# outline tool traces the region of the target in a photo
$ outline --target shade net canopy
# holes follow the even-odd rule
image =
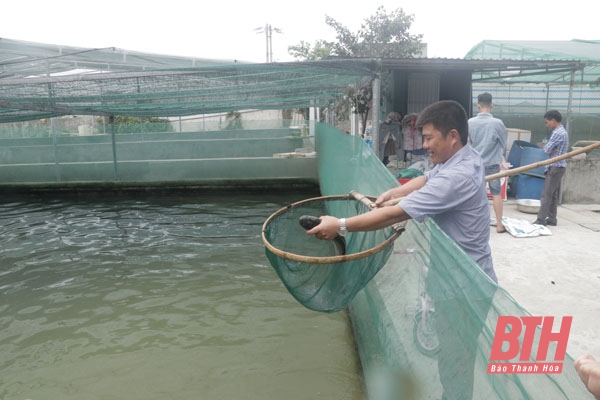
[[[366,76],[372,76],[373,61],[330,61],[256,64],[244,62],[195,59],[133,52],[111,48],[91,49],[29,43],[0,38],[0,123],[31,120],[67,115],[118,115],[142,117],[173,117],[215,113],[251,109],[289,109],[312,106],[321,107],[328,105],[343,94],[344,88],[358,84]]]
[[[500,316],[527,317],[532,315],[517,303],[503,287],[494,283],[456,243],[445,234],[429,217],[422,224],[410,220],[401,236],[394,242],[385,266],[374,273],[363,274],[360,268],[368,268],[366,259],[351,265],[328,265],[324,273],[320,264],[305,269],[300,264],[287,269],[286,281],[292,280],[291,292],[309,288],[311,293],[318,293],[334,303],[338,295],[343,300],[336,308],[346,303],[348,296],[344,286],[334,284],[342,281],[364,287],[351,300],[348,305],[362,364],[369,399],[592,399],[574,369],[572,356],[563,354],[558,342],[549,342],[547,352],[541,342],[541,325],[529,331],[524,328],[518,337],[519,343],[524,343],[526,330],[531,336],[531,352],[520,359],[523,354],[511,355],[509,360],[490,359]],[[352,189],[372,196],[399,184],[362,139],[319,124],[317,128],[316,145],[322,196],[348,193]],[[294,217],[278,228],[278,234],[284,235],[293,230],[307,236]],[[324,212],[341,217],[353,215],[362,209],[325,208]],[[512,368],[516,362],[538,367],[537,373],[520,373]],[[487,373],[491,365],[508,367],[507,373]],[[554,373],[548,370],[547,362],[560,364],[560,372]],[[562,316],[555,316],[553,333],[560,330]],[[501,351],[508,352],[511,346],[504,341]]]

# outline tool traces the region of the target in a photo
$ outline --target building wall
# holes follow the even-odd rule
[[[448,70],[440,69],[427,71],[395,70],[392,74],[391,87],[392,105],[393,109],[388,111],[395,111],[400,112],[404,115],[413,112],[419,112],[428,105],[436,101],[443,100],[454,100],[460,103],[470,115],[471,107],[471,84],[472,74],[470,70]]]

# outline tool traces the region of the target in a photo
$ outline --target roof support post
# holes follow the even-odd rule
[[[379,122],[380,116],[381,86],[381,82],[380,78],[374,78],[372,84],[372,117],[371,115],[372,123],[372,149],[379,158],[383,158],[380,154],[379,147]]]
[[[350,131],[351,135],[355,136],[360,135],[359,130],[358,115],[355,111],[354,107],[350,104],[348,109],[349,113]]]
[[[317,102],[315,100],[311,100],[311,106],[309,109],[309,136],[315,137],[316,133],[316,122],[319,122],[320,111],[318,106],[317,108],[313,105]]]

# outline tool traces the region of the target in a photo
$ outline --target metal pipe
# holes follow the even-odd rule
[[[570,132],[571,119],[572,107],[572,102],[574,86],[574,80],[575,70],[571,70],[571,75],[569,87],[569,93],[567,109],[567,119],[566,128],[567,132]]]
[[[114,180],[116,181],[120,180],[119,179],[117,160],[116,139],[116,134],[115,129],[116,131],[114,120],[115,122],[115,117],[110,115],[109,119],[109,123],[111,127],[111,132],[112,146],[113,156],[114,176]]]
[[[61,178],[59,160],[57,145],[57,141],[55,125],[54,118],[50,118],[50,122],[52,138],[54,152],[55,166],[55,172],[56,182],[60,182]]]

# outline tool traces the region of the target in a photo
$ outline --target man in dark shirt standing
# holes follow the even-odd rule
[[[566,169],[566,160],[560,160],[546,166],[545,171],[545,180],[541,196],[541,204],[534,224],[556,226],[557,224],[557,208],[559,200],[560,188],[561,181]],[[561,122],[563,118],[558,110],[549,110],[544,116],[546,127],[553,132],[548,142],[544,147],[544,151],[551,158],[563,155],[567,152],[569,141],[568,134]]]

